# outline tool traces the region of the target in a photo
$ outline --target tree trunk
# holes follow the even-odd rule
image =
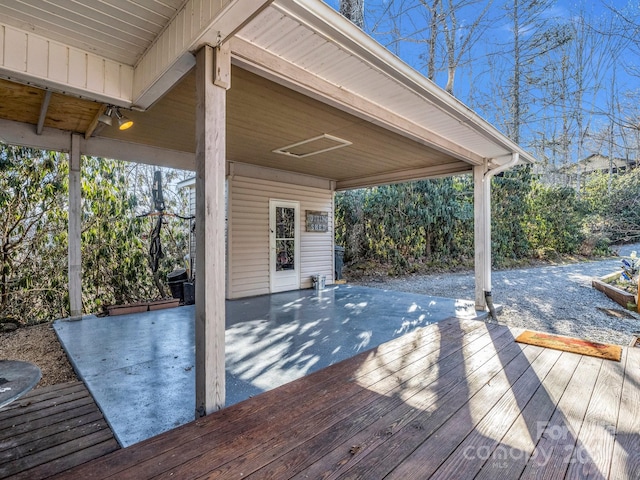
[[[435,80],[435,64],[437,40],[439,28],[438,23],[438,11],[440,0],[434,0],[432,6],[430,7],[431,11],[430,24],[430,34],[428,42],[428,54],[429,56],[427,62],[427,78],[433,81]]]
[[[520,85],[521,81],[520,76],[521,61],[520,38],[519,0],[514,0],[513,7],[514,56],[513,61],[514,66],[512,82],[512,125],[511,138],[516,143],[520,143],[521,116],[520,93]]]
[[[348,19],[360,28],[364,30],[364,0],[340,0],[340,12],[344,17]]]
[[[166,297],[165,291],[162,283],[160,279],[160,273],[157,271],[153,273],[153,277],[154,283],[160,294],[160,298],[163,299]]]

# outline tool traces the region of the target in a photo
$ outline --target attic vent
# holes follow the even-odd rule
[[[283,147],[273,150],[274,153],[278,153],[299,158],[303,158],[325,152],[344,147],[352,144],[352,142],[327,134],[322,135],[305,140]]]

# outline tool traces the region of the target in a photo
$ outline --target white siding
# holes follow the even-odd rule
[[[227,294],[230,299],[269,293],[269,199],[300,201],[300,216],[301,232],[300,244],[301,288],[308,288],[312,286],[311,277],[315,274],[326,275],[327,284],[333,283],[334,260],[333,225],[333,192],[330,190],[238,176],[233,176],[230,183],[230,200],[228,250],[228,267],[229,282]],[[329,228],[327,233],[305,232],[305,210],[329,212]]]
[[[89,96],[93,99],[124,106],[130,106],[132,97],[133,79],[133,67],[54,41],[31,32],[0,24],[0,50],[4,50],[0,57],[0,72],[6,77],[16,78],[21,81],[44,86],[84,96]]]

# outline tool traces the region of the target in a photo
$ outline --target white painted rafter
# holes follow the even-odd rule
[[[44,96],[43,101],[41,105],[39,117],[38,122],[36,128],[36,132],[38,135],[42,134],[50,102],[52,95],[52,91],[47,91]]]

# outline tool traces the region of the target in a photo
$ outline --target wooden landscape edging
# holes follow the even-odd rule
[[[109,316],[123,315],[128,314],[138,313],[176,307],[179,306],[180,299],[164,299],[155,301],[118,305],[114,305],[107,307],[107,309]]]
[[[611,274],[592,280],[592,286],[597,290],[602,292],[617,303],[627,309],[629,304],[636,304],[636,296],[614,286],[608,283],[620,276],[619,271]]]

